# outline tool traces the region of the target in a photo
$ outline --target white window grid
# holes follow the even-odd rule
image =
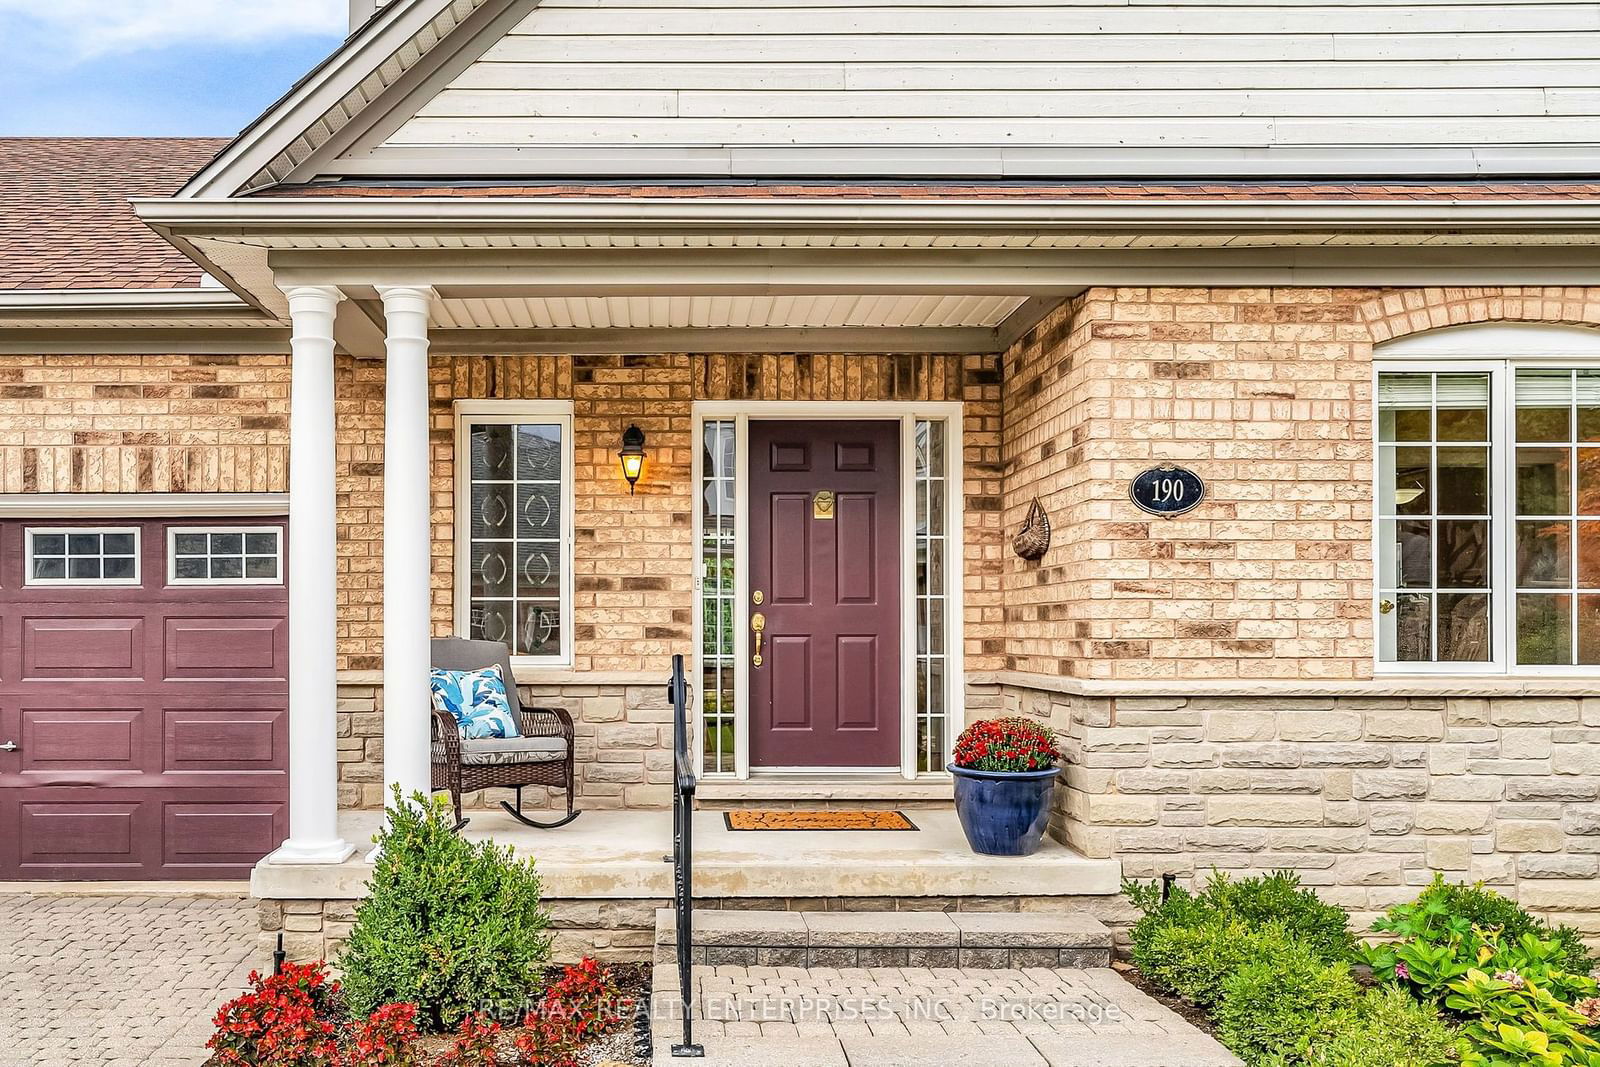
[[[736,467],[736,423],[731,420],[708,420],[702,423],[702,448],[701,495],[702,521],[700,609],[702,615],[701,684],[700,694],[703,736],[703,770],[709,774],[732,774],[736,771],[735,658],[735,561],[738,543],[735,521]]]
[[[572,663],[572,626],[573,460],[571,404],[560,401],[463,401],[457,403],[456,496],[457,575],[455,592],[457,632],[464,636],[479,636],[503,641],[511,648],[513,661],[538,666],[562,666]],[[472,565],[474,545],[498,544],[511,553],[512,567],[520,567],[521,551],[525,546],[544,546],[557,557],[552,561],[559,570],[556,596],[540,596],[474,597],[472,590]],[[555,538],[524,538],[513,521],[509,538],[474,537],[472,520],[478,505],[477,488],[496,485],[510,487],[513,502],[520,501],[522,487],[536,485],[554,487],[559,509]],[[522,479],[518,462],[516,428],[520,426],[556,427],[560,441],[558,480]],[[510,426],[513,436],[510,479],[478,479],[472,468],[473,430],[487,426]],[[559,634],[558,650],[543,656],[519,652],[514,628],[519,625],[524,604],[554,612]],[[485,604],[506,604],[513,628],[502,635],[482,633],[478,624]]]
[[[25,586],[139,586],[142,582],[142,541],[140,527],[100,526],[25,527]],[[108,560],[131,561],[131,574],[104,578],[105,564]],[[131,536],[131,551],[106,553],[105,549],[107,536]],[[60,560],[62,576],[37,576],[37,562]],[[96,576],[73,575],[74,561],[95,561]],[[54,535],[61,535],[61,551],[52,551]],[[74,538],[93,538],[93,543],[74,542]],[[40,540],[45,540],[45,551],[39,551]]]
[[[1376,358],[1373,381],[1376,388],[1379,376],[1391,373],[1488,373],[1490,377],[1490,532],[1492,559],[1490,627],[1493,656],[1492,662],[1401,662],[1384,660],[1379,642],[1374,640],[1374,667],[1380,675],[1504,675],[1526,677],[1593,677],[1600,673],[1600,664],[1522,664],[1517,661],[1516,634],[1516,595],[1531,590],[1516,583],[1516,484],[1515,381],[1518,370],[1553,369],[1572,371],[1600,370],[1600,359],[1589,359],[1587,352],[1544,358],[1525,351],[1501,338],[1486,338],[1496,342],[1494,352],[1451,351],[1438,359]],[[1379,609],[1384,594],[1380,579],[1382,523],[1373,521],[1372,567],[1375,578],[1371,603],[1375,629],[1382,625]],[[1530,591],[1550,595],[1583,595],[1590,587],[1574,585],[1572,590],[1540,588]],[[1382,470],[1376,446],[1373,461],[1374,503],[1379,493]],[[1373,406],[1375,443],[1380,415],[1376,401]],[[1527,442],[1527,447],[1560,447],[1560,443]],[[1573,635],[1576,641],[1579,623],[1574,618]],[[1576,485],[1570,491],[1576,508]],[[1568,441],[1577,448],[1589,443]]]
[[[1491,512],[1441,511],[1440,452],[1485,452],[1486,465],[1485,506],[1492,511],[1495,481],[1491,392],[1488,371],[1383,372],[1383,378],[1395,372],[1428,379],[1428,434],[1426,440],[1383,440],[1381,429],[1384,415],[1393,409],[1379,402],[1377,415],[1380,429],[1377,448],[1379,474],[1376,512],[1378,545],[1379,652],[1381,658],[1386,628],[1399,626],[1409,598],[1425,597],[1429,616],[1427,661],[1385,660],[1389,663],[1492,663],[1498,655],[1491,625],[1483,656],[1470,659],[1440,660],[1440,621],[1443,598],[1458,596],[1485,596],[1487,625],[1499,609],[1493,589],[1494,521]],[[1481,522],[1485,524],[1485,585],[1440,584],[1440,533],[1445,522]],[[1440,404],[1439,379],[1461,377],[1484,378],[1485,436],[1441,440],[1439,427],[1440,411],[1467,406]],[[1428,504],[1426,512],[1401,512],[1399,506],[1386,510],[1384,504],[1399,501],[1387,484],[1388,472],[1399,470],[1398,456],[1408,452],[1427,454],[1425,491]],[[1403,585],[1405,565],[1399,547],[1398,530],[1408,522],[1427,525],[1429,554],[1426,583]],[[1393,556],[1393,571],[1384,566],[1385,557]]]
[[[1590,368],[1516,368],[1512,383],[1513,457],[1513,471],[1520,474],[1522,454],[1544,451],[1565,452],[1567,506],[1564,512],[1522,513],[1520,494],[1514,493],[1512,545],[1516,603],[1513,610],[1514,647],[1520,649],[1521,612],[1523,597],[1550,598],[1563,605],[1567,618],[1567,663],[1528,664],[1524,666],[1573,667],[1595,667],[1600,657],[1591,655],[1590,663],[1583,663],[1581,611],[1586,597],[1600,597],[1600,585],[1592,580],[1586,585],[1581,551],[1585,529],[1600,534],[1600,509],[1583,507],[1581,475],[1585,456],[1600,456],[1600,439],[1584,442],[1579,427],[1580,381],[1585,380],[1600,388],[1600,382]],[[1527,526],[1546,526],[1559,523],[1566,527],[1566,581],[1562,584],[1526,585],[1517,564],[1523,531]],[[1559,440],[1522,440],[1516,424],[1518,412],[1523,408],[1566,409],[1567,433]],[[1521,385],[1524,375],[1552,375],[1557,370],[1565,372],[1566,403],[1523,403]]]
[[[167,584],[175,586],[214,585],[283,585],[284,532],[280,525],[235,526],[193,526],[169,527],[167,541]],[[180,576],[180,559],[206,561],[206,576]],[[238,561],[239,575],[218,575],[216,564],[221,561]],[[189,551],[187,541],[196,537],[204,538],[204,549],[198,552]],[[260,572],[262,563],[271,560],[271,574],[251,574],[252,569]],[[239,551],[228,551],[233,536],[239,537]],[[270,548],[261,547],[265,538],[271,538]]]

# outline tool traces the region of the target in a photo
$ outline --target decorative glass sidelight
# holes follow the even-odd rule
[[[505,642],[514,655],[557,659],[562,655],[563,525],[563,422],[487,422],[470,424],[469,561],[469,633],[472,638]]]
[[[917,726],[916,759],[918,773],[944,771],[948,735],[947,608],[946,450],[947,428],[943,421],[919,420],[915,426],[915,516],[916,650],[915,673]]]
[[[735,518],[736,424],[731,419],[703,423],[701,493],[702,523],[700,606],[702,617],[701,679],[700,692],[704,772],[731,774],[735,772],[735,664],[734,656],[735,562],[738,543]]]

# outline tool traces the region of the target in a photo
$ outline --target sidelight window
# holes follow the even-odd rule
[[[1479,361],[1438,368],[1411,367],[1381,372],[1377,380],[1376,631],[1380,666],[1396,670],[1483,670],[1546,671],[1600,665],[1600,368]]]
[[[458,631],[472,638],[505,642],[513,655],[557,664],[571,661],[571,418],[565,403],[486,403],[458,405],[457,572]]]
[[[915,553],[916,639],[915,684],[917,724],[916,755],[918,773],[943,772],[949,739],[948,715],[946,627],[948,538],[947,533],[947,425],[944,421],[920,420],[915,423]]]
[[[735,678],[735,561],[738,543],[735,513],[736,485],[736,424],[729,420],[707,421],[702,424],[699,506],[701,510],[701,534],[700,556],[701,670],[700,698],[704,772],[709,773],[734,773],[736,769]]]

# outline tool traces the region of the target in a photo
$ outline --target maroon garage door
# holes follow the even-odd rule
[[[287,602],[284,574],[285,520],[97,521],[7,520],[0,522],[0,879],[205,879],[242,877],[287,835]]]

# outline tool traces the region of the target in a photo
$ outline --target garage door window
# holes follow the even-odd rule
[[[139,560],[139,531],[135,528],[31,528],[26,531],[28,585],[140,585]]]
[[[169,585],[208,584],[282,584],[282,530],[275,527],[192,527],[169,529]]]

